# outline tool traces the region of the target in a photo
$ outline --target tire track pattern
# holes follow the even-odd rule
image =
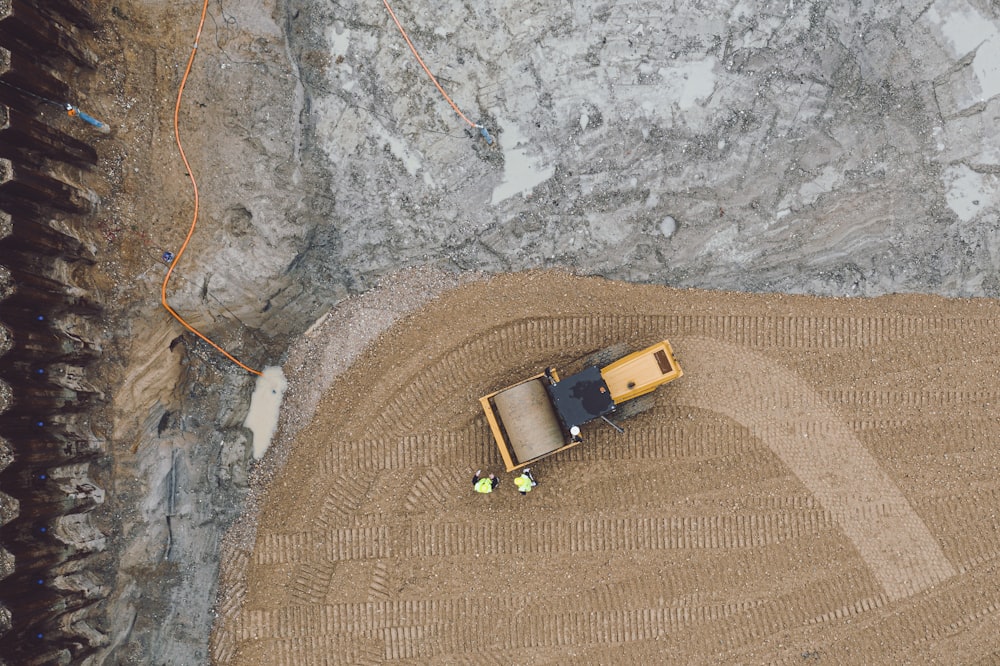
[[[266,535],[255,554],[257,564],[309,563],[392,558],[432,558],[477,555],[504,555],[676,550],[683,549],[758,548],[834,529],[833,515],[823,510],[796,512],[705,516],[593,518],[499,522],[479,525],[465,522],[436,522],[405,527],[346,528],[332,531]]]
[[[319,461],[321,474],[334,476],[347,468],[362,471],[402,470],[426,467],[449,469],[469,464],[471,453],[485,448],[492,453],[496,446],[487,448],[493,440],[483,417],[476,428],[457,432],[420,434],[406,437],[340,442],[335,452]],[[694,458],[712,458],[738,455],[762,447],[745,429],[733,424],[697,424],[687,427],[667,423],[641,429],[627,429],[624,435],[614,437],[612,447],[577,447],[567,452],[567,460],[660,460]]]
[[[948,553],[966,556],[961,568],[951,563],[921,516],[944,516],[962,510],[964,495],[911,503],[862,442],[863,437],[918,431],[930,413],[974,412],[998,403],[992,386],[929,385],[917,391],[859,384],[846,375],[816,386],[779,361],[793,351],[835,368],[905,343],[922,354],[940,339],[957,338],[972,349],[974,339],[996,329],[1000,318],[894,316],[824,317],[764,315],[724,316],[678,314],[519,319],[457,344],[410,376],[389,376],[377,402],[358,406],[356,436],[332,443],[314,463],[331,484],[316,522],[262,535],[247,567],[257,579],[276,569],[294,570],[292,603],[279,608],[243,608],[228,643],[263,645],[273,664],[380,663],[401,660],[461,662],[487,645],[493,654],[516,654],[521,650],[552,650],[548,656],[583,646],[622,646],[621,657],[652,654],[663,641],[684,640],[717,655],[720,636],[737,657],[776,633],[825,631],[827,647],[863,634],[867,643],[898,629],[909,646],[995,620],[998,601],[961,582],[990,571],[1000,544],[985,537],[952,545]],[[623,438],[599,435],[553,462],[552,469],[586,469],[607,462],[634,472],[616,480],[618,495],[595,489],[608,508],[594,514],[591,505],[563,506],[547,513],[524,513],[525,502],[559,503],[548,494],[510,499],[518,508],[504,506],[503,496],[468,499],[467,477],[454,470],[496,461],[488,430],[476,410],[475,397],[496,387],[490,377],[512,364],[563,363],[620,339],[640,343],[670,336],[687,374]],[[574,571],[582,585],[596,575],[595,588],[536,600],[514,586],[497,595],[409,599],[389,584],[406,580],[394,568],[464,571],[491,562],[529,563],[552,572],[552,563],[601,561],[661,562],[668,571],[622,587],[600,572]],[[828,573],[791,583],[782,575],[754,582],[764,590],[726,599],[672,595],[670,586],[695,589],[693,567],[724,567],[718,571],[761,570],[757,563],[784,549],[806,554],[818,542],[832,565]],[[652,504],[638,470],[652,463],[665,470],[698,470],[708,479],[694,496],[657,494]],[[337,576],[342,562],[345,571],[366,571],[360,595],[340,604]],[[731,469],[773,469],[761,488],[731,486]],[[450,415],[452,426],[421,432],[418,426],[427,413]],[[383,490],[373,511],[366,511],[374,483]],[[706,633],[688,633],[696,626],[711,627]],[[976,496],[993,498],[989,487]],[[918,449],[925,458],[937,449]]]
[[[753,352],[713,340],[688,338],[685,347],[701,362],[692,370],[693,379],[677,399],[705,407],[709,396],[738,422],[745,424],[766,443],[834,516],[884,586],[890,599],[901,599],[917,593],[956,574],[937,541],[892,480],[823,398],[798,376],[780,367],[770,367],[763,382],[753,370],[768,367],[767,359],[753,359]],[[803,419],[808,423],[823,422],[825,426],[810,433],[796,426]]]
[[[505,360],[525,357],[526,353],[538,359],[540,367],[577,349],[580,355],[607,344],[608,340],[652,341],[670,332],[675,336],[691,335],[721,340],[750,349],[765,348],[770,350],[865,348],[880,342],[945,333],[963,336],[973,331],[990,330],[993,320],[966,321],[951,319],[877,317],[864,320],[840,317],[660,316],[602,316],[519,320],[464,343],[422,370],[372,416],[371,433],[397,432],[400,424],[409,424],[414,417],[413,405],[420,404],[435,410],[455,404],[452,392],[438,390],[440,386],[479,387],[496,367],[503,367]],[[486,391],[478,390],[475,397]]]
[[[833,575],[793,594],[766,602],[758,601],[605,609],[552,610],[540,607],[519,610],[511,600],[445,599],[434,601],[407,601],[317,606],[305,611],[292,607],[248,613],[240,638],[251,639],[267,628],[277,650],[302,649],[305,640],[312,636],[353,635],[385,643],[385,661],[468,654],[476,650],[481,636],[489,635],[494,648],[503,651],[593,645],[608,645],[655,641],[676,635],[696,625],[719,625],[729,641],[744,642],[782,630],[814,624],[815,609],[845,595],[844,584]],[[865,599],[851,604],[852,614],[878,608],[885,601]],[[513,618],[500,632],[491,618],[497,613]]]

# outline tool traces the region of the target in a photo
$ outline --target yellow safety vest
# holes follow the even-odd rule
[[[491,493],[493,490],[493,486],[492,481],[489,477],[480,479],[474,486],[476,492],[483,493]]]
[[[514,482],[518,490],[522,492],[530,492],[532,488],[532,483],[530,478],[526,475],[522,475],[516,478]]]

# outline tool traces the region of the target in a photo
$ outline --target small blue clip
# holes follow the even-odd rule
[[[493,145],[493,140],[491,136],[485,127],[481,125],[476,126],[479,128],[481,134],[486,141],[488,145]]]

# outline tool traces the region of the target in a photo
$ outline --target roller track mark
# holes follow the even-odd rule
[[[291,595],[294,603],[303,604],[310,604],[323,603],[329,590],[335,569],[335,563],[321,560],[307,563],[296,569],[294,579],[291,585]]]
[[[480,524],[437,522],[401,528],[381,524],[316,532],[267,535],[255,554],[257,565],[326,561],[369,560],[391,557],[452,557],[482,554],[522,554],[736,548],[757,548],[835,529],[835,522],[830,511],[812,510],[700,516],[593,518],[582,518],[575,520],[518,520]]]
[[[484,418],[477,419],[477,427],[470,430],[413,435],[404,439],[380,439],[339,443],[332,448],[337,450],[336,456],[320,461],[320,474],[334,475],[348,469],[374,471],[422,468],[459,468],[473,464],[486,466],[499,464],[499,457]],[[625,435],[613,437],[613,446],[583,446],[568,450],[562,458],[574,461],[682,459],[706,459],[733,456],[760,449],[762,444],[744,428],[734,425],[695,424],[687,427],[672,423],[627,429]]]
[[[256,640],[268,637],[274,635],[271,629],[274,625],[268,621],[270,613],[249,609],[244,609],[236,630],[240,641],[252,640]]]
[[[1000,633],[1000,622],[998,616],[1000,609],[1000,601],[994,600],[978,610],[961,617],[955,621],[943,627],[938,626],[918,641],[915,647],[919,647],[931,643],[935,643],[946,636],[954,635],[966,630],[972,625],[983,620],[990,620],[993,627],[991,636],[995,639]]]
[[[254,564],[273,564],[285,562],[292,562],[300,560],[303,552],[310,552],[314,549],[312,533],[304,532],[303,533],[281,534],[269,533],[260,538],[254,553]]]
[[[457,462],[453,465],[446,465],[425,470],[417,478],[408,488],[405,499],[401,502],[402,510],[408,513],[438,512],[453,502],[456,496],[460,495],[470,488],[469,483],[471,476],[455,471],[468,463],[467,461]]]
[[[515,611],[510,600],[482,600],[477,597],[439,600],[389,600],[314,606],[310,608],[287,607],[265,610],[251,610],[247,615],[247,628],[243,638],[288,638],[334,634],[343,635],[381,635],[382,630],[392,627],[426,624],[457,624],[475,619],[490,623],[491,611],[506,615]]]
[[[729,507],[738,506],[746,509],[767,510],[822,510],[815,498],[809,494],[805,496],[773,496],[740,498],[736,500],[720,500],[716,502]]]
[[[886,611],[850,626],[842,625],[822,634],[831,652],[840,644],[846,644],[845,653],[855,644],[885,645],[885,649],[879,658],[886,663],[902,663],[913,658],[915,654],[926,654],[916,650],[918,646],[936,643],[954,632],[950,627],[968,622],[974,616],[996,618],[996,607],[1000,602],[1000,590],[996,585],[995,569],[991,566],[969,573],[960,579],[951,579],[916,597],[893,605],[890,612]],[[891,641],[886,644],[885,637],[891,637]]]
[[[843,606],[810,619],[806,624],[819,624],[843,619],[849,617],[853,617],[869,611],[881,608],[889,602],[888,598],[884,595],[876,595],[878,596],[864,598],[847,605]]]
[[[245,574],[251,555],[250,551],[239,548],[228,549],[220,564],[219,588],[222,592],[215,609],[216,617],[215,625],[209,641],[209,650],[215,663],[224,664],[228,663],[234,658],[238,644],[239,624],[241,620],[242,605],[248,590]]]
[[[238,560],[238,563],[228,562],[222,565],[219,579],[225,582],[225,594],[220,597],[215,609],[216,613],[219,617],[226,618],[234,617],[239,614],[239,610],[247,591],[246,577],[243,575],[250,560],[250,554],[245,551],[240,551],[230,559]]]
[[[774,605],[749,601],[707,606],[670,606],[554,612],[533,610],[508,616],[500,622],[510,630],[499,635],[493,628],[496,620],[468,618],[458,624],[435,623],[427,617],[422,628],[434,627],[434,643],[422,647],[410,646],[405,654],[427,657],[433,654],[460,654],[465,648],[462,636],[469,633],[489,635],[495,647],[501,651],[534,650],[595,645],[618,645],[663,640],[697,624],[737,624],[742,630],[730,630],[735,635],[770,635],[781,627],[801,624],[801,617],[760,614]],[[805,613],[804,609],[796,608],[798,615]],[[816,598],[814,605],[823,602]],[[475,623],[470,627],[461,625]]]
[[[213,639],[210,651],[212,663],[219,664],[227,664],[231,662],[235,656],[236,652],[236,643],[234,638],[227,633],[227,635],[218,639]]]
[[[395,626],[382,629],[382,637],[385,648],[384,659],[390,661],[405,659],[425,659],[438,651],[436,644],[440,642],[441,634],[448,631],[447,627],[434,624],[423,624],[412,626]]]
[[[989,614],[973,619],[922,648],[921,656],[926,663],[953,663],[960,662],[964,664],[1000,664],[1000,652],[996,652],[997,638],[1000,633],[1000,620],[995,610]]]
[[[533,614],[513,618],[513,631],[508,640],[501,643],[499,648],[507,650],[614,644],[659,640],[678,631],[695,621],[692,616],[702,614],[683,607],[677,608],[603,609],[599,610],[567,612],[552,614]],[[713,615],[720,611],[703,612],[703,615]]]
[[[727,603],[719,598],[719,592],[729,592],[729,583],[714,576],[675,567],[668,558],[662,558],[664,567],[655,574],[655,584],[648,578],[616,579],[594,587],[569,587],[557,593],[547,592],[531,608],[533,613],[541,615],[555,615],[564,611],[585,608],[625,609],[632,608],[682,608],[685,619],[692,622],[709,622],[744,611],[761,602],[754,600]],[[758,552],[734,554],[730,552],[724,555],[731,561],[739,561],[743,572],[748,576],[774,575],[775,569],[767,559]]]
[[[880,413],[888,409],[897,414],[912,411],[922,414],[928,410],[957,409],[965,405],[979,411],[984,404],[996,404],[1000,396],[1000,392],[982,391],[964,391],[960,390],[940,391],[931,389],[911,392],[864,390],[824,390],[813,393],[826,404],[848,406],[859,412],[862,408],[870,408]],[[797,396],[790,393],[765,392],[753,395],[752,408],[760,410],[775,409],[787,410],[796,407],[800,402]],[[838,427],[855,421],[846,421],[836,425],[828,423],[827,427]],[[901,425],[912,423],[910,418],[894,422]],[[863,429],[865,421],[861,420]]]
[[[973,520],[979,520],[978,514],[988,514],[992,515],[994,511],[993,507],[1000,505],[1000,488],[994,487],[982,488],[970,487],[967,492],[960,494],[926,496],[918,498],[913,501],[914,505],[929,510],[941,511],[951,519],[958,514],[960,509],[967,509],[970,505],[977,508],[973,516],[967,517]]]
[[[957,560],[964,560],[964,564],[959,567],[959,571],[966,573],[970,570],[995,559],[998,555],[996,532],[997,528],[995,524],[991,526],[992,536],[981,535],[970,536],[957,529],[954,537],[950,534],[942,537],[942,541],[947,551]]]
[[[996,438],[993,418],[985,414],[968,414],[959,425],[951,421],[948,425],[940,423],[940,411],[933,409],[916,416],[905,422],[868,422],[851,422],[852,429],[862,436],[867,447],[878,458],[885,460],[920,460],[926,457],[954,453],[968,454],[977,450],[985,452],[991,451]]]
[[[242,604],[247,592],[247,585],[243,578],[237,581],[231,581],[224,587],[225,596],[215,609],[218,618],[210,642],[210,649],[217,663],[227,663],[234,655],[238,641],[236,625],[239,621]]]
[[[988,391],[944,390],[928,389],[908,392],[884,390],[825,390],[817,392],[826,403],[876,407],[880,409],[891,408],[894,413],[899,413],[901,408],[919,410],[930,408],[952,408],[968,405],[979,410],[985,404],[997,405],[1000,398],[1000,392]]]
[[[373,666],[383,663],[384,648],[379,638],[374,636],[359,640],[353,637],[308,636],[299,638],[281,639],[262,641],[261,652],[267,656],[268,662],[280,666]]]
[[[729,424],[696,424],[689,426],[668,422],[663,424],[635,427],[633,422],[632,427],[627,427],[624,435],[598,433],[596,437],[591,436],[588,440],[593,445],[575,447],[559,457],[564,461],[655,460],[682,459],[700,460],[733,456],[761,449],[761,443],[749,434],[745,428]]]
[[[847,420],[846,422],[852,430],[856,432],[877,431],[884,431],[908,427],[913,423],[911,419],[876,419]]]
[[[630,642],[656,640],[674,632],[690,622],[688,608],[644,608],[625,610],[598,610],[569,612],[552,615],[541,615],[533,614],[514,618],[514,632],[508,645],[501,645],[501,649],[558,647],[600,644],[617,644]]]
[[[283,659],[281,664],[379,664],[404,660],[424,660],[442,653],[444,645],[459,645],[465,641],[455,639],[452,628],[446,625],[425,623],[417,625],[389,626],[361,635],[344,636],[333,640],[323,637],[282,638],[266,641],[271,647],[267,654],[280,653]],[[470,663],[470,658],[465,648],[458,647],[455,651],[456,660],[447,663]],[[480,635],[494,635],[497,628],[483,627]],[[471,663],[484,663],[481,657]],[[296,661],[297,656],[306,661]]]
[[[674,394],[678,403],[721,411],[765,442],[830,512],[876,575],[891,600],[906,598],[956,574],[937,541],[900,491],[854,434],[813,388],[792,372],[751,351],[713,340],[690,338],[684,342],[689,372]],[[822,428],[802,430],[800,423],[828,423]]]
[[[242,581],[248,564],[252,555],[251,551],[241,548],[232,548],[227,553],[228,557],[225,558],[220,565],[220,578],[225,580]]]
[[[824,511],[814,496],[810,495],[774,495],[718,498],[710,495],[706,497],[688,496],[669,505],[674,512],[688,511],[707,512],[717,511],[722,508],[728,511],[737,511],[750,513],[759,512],[793,512]]]
[[[538,369],[577,350],[581,353],[612,340],[652,340],[670,332],[676,336],[694,335],[715,338],[735,344],[752,347],[810,349],[859,348],[896,339],[928,334],[959,333],[988,330],[993,320],[966,320],[955,318],[880,317],[865,319],[841,317],[692,316],[638,315],[525,319],[512,322],[463,343],[411,378],[390,394],[377,411],[369,416],[368,432],[398,432],[413,419],[412,405],[421,404],[427,409],[454,409],[455,392],[441,389],[448,386],[456,387],[459,395],[478,387],[473,393],[483,393],[499,387],[482,383],[499,361],[514,358],[538,358]],[[478,396],[469,394],[469,401],[472,405]]]
[[[440,497],[436,492],[436,485],[434,472],[425,472],[414,481],[411,486],[403,503],[403,510],[407,512],[412,512],[418,508],[430,505],[440,504]]]
[[[956,631],[952,627],[962,627],[975,618],[990,618],[993,622],[998,617],[996,611],[1000,602],[1000,592],[996,585],[995,572],[991,567],[971,573],[959,580],[949,580],[917,597],[895,606],[892,613],[885,612],[874,616],[861,626],[841,627],[824,636],[831,652],[839,644],[853,644],[886,645],[879,658],[886,663],[902,663],[912,659],[914,654],[922,654],[920,646],[932,645]],[[891,642],[886,643],[885,637],[891,637]]]
[[[823,349],[842,348],[865,348],[898,339],[908,339],[929,334],[966,335],[991,331],[999,323],[990,319],[976,320],[953,318],[884,317],[794,317],[719,315],[637,316],[629,319],[643,319],[653,329],[678,332],[674,335],[691,335],[716,338],[735,344],[754,347]]]
[[[1000,500],[1000,490],[995,487],[981,487],[971,486],[966,493],[942,496],[930,496],[917,498],[914,502],[927,522],[935,528],[944,549],[955,562],[970,561],[983,561],[991,559],[1000,545],[1000,523],[995,512]],[[965,573],[967,565],[958,566],[960,573]]]
[[[238,630],[232,625],[239,621],[238,608],[236,613],[225,623],[217,622],[210,640],[209,652],[212,656],[213,663],[225,664],[230,662],[235,655],[239,643]]]
[[[523,609],[508,599],[489,600],[473,598],[374,602],[320,606],[301,612],[293,607],[249,613],[254,632],[268,627],[269,634],[251,633],[258,638],[285,640],[332,634],[382,637],[385,644],[385,659],[422,659],[441,654],[468,654],[470,636],[489,636],[495,649],[506,650],[626,643],[659,640],[694,624],[728,623],[728,633],[740,639],[771,634],[783,628],[803,625],[816,616],[817,606],[858,593],[848,585],[851,577],[833,573],[829,577],[770,601],[747,600],[729,603],[701,604],[693,600],[684,604],[560,611],[559,607],[580,605],[570,600]],[[497,626],[507,627],[508,631],[498,632]]]
[[[974,557],[965,562],[960,565],[959,570],[963,575],[968,573],[973,570],[978,568],[987,563],[1000,559],[1000,550],[995,550],[990,552],[981,554]]]
[[[348,469],[369,471],[407,469],[432,467],[436,468],[467,467],[471,460],[481,460],[485,442],[490,435],[483,417],[481,427],[453,432],[441,432],[413,435],[401,438],[393,438],[339,442],[334,446],[330,456],[320,461],[320,471],[325,474],[337,473]],[[498,454],[494,457],[499,460]]]
[[[329,492],[323,502],[319,515],[316,520],[323,528],[329,529],[344,524],[357,512],[370,484],[356,477],[342,475],[337,477],[330,475],[331,481],[325,487],[329,488]]]
[[[925,410],[915,414],[908,414],[906,418],[890,419],[878,418],[853,419],[845,421],[854,432],[863,433],[873,431],[904,439],[911,431],[914,435],[911,440],[920,439],[915,435],[926,433],[927,429],[937,427],[940,418],[934,413]],[[939,443],[943,450],[961,450],[966,448],[963,443],[967,442],[971,445],[986,444],[994,442],[989,429],[977,428],[976,423],[980,421],[992,421],[988,415],[976,420],[971,414],[970,419],[961,431],[961,437],[955,437],[954,427],[949,434],[958,441],[954,443],[943,441]],[[895,410],[894,404],[891,409]]]
[[[265,535],[256,548],[254,561],[256,565],[261,565],[322,560],[333,561],[342,560],[382,558],[388,556],[388,529],[383,526],[344,528],[320,532],[309,532]]]
[[[372,580],[369,586],[369,592],[368,597],[370,601],[389,599],[392,595],[388,583],[388,567],[385,560],[377,560],[373,568],[372,576]]]
[[[400,557],[448,557],[481,554],[522,554],[728,548],[755,548],[809,535],[833,528],[833,517],[826,511],[809,512],[737,515],[640,518],[583,518],[573,521],[536,521],[473,525],[461,523],[438,523],[410,527],[408,537],[399,541]]]
[[[873,587],[875,583],[867,572],[858,567],[846,572],[834,573],[796,588],[779,596],[769,598],[734,621],[730,621],[719,627],[720,634],[725,635],[727,644],[739,647],[757,642],[759,639],[816,623],[816,618],[821,617],[832,604],[839,604],[845,607],[873,608],[871,601],[864,599],[858,600],[858,596],[877,592]]]
[[[488,636],[494,647],[501,650],[624,643],[656,640],[696,623],[709,623],[742,616],[760,606],[756,601],[704,606],[682,606],[554,612],[531,609],[525,612],[503,604],[477,604],[479,612],[464,612],[471,605],[465,600],[441,600],[436,602],[389,602],[319,607],[307,616],[295,614],[289,608],[253,612],[254,631],[268,627],[271,632],[251,634],[253,639],[307,649],[333,633],[342,648],[351,646],[351,638],[365,640],[377,635],[385,646],[384,659],[389,660],[424,658],[444,654],[468,654],[470,636]]]

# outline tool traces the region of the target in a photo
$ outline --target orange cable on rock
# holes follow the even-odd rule
[[[199,24],[195,39],[178,92],[173,117],[174,134],[179,152],[191,181],[194,197],[194,208],[192,221],[187,235],[181,247],[172,261],[161,286],[161,302],[164,308],[179,322],[187,329],[206,342],[239,367],[253,374],[260,376],[262,372],[246,365],[237,359],[216,343],[203,334],[191,325],[170,306],[167,300],[167,287],[171,276],[182,255],[190,242],[196,227],[199,213],[199,193],[197,183],[181,143],[179,132],[179,111],[184,89],[193,64],[206,18],[209,0],[204,0]]]
[[[388,0],[382,0],[389,14],[418,62],[444,98],[458,115],[471,127],[478,129],[489,145],[494,142],[484,126],[472,122],[458,107],[447,94],[430,70],[426,65],[398,19],[389,4]]]

